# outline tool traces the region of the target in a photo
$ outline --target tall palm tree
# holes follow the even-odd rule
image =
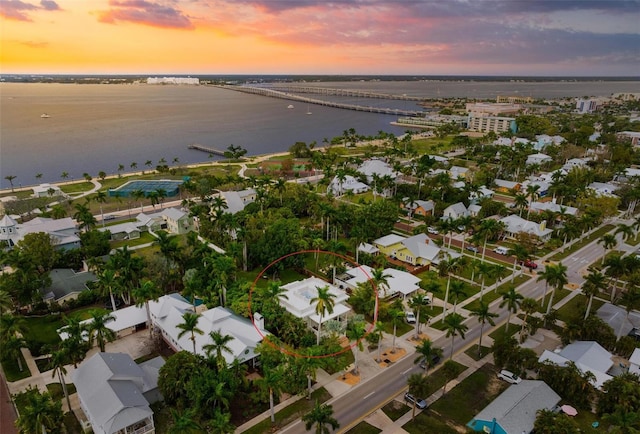
[[[429,339],[424,339],[416,348],[416,354],[418,354],[413,363],[416,364],[424,362],[425,370],[425,375],[428,374],[429,368],[433,367],[436,360],[442,357],[442,349],[434,346],[432,341]]]
[[[9,175],[4,177],[7,181],[9,181],[11,187],[11,191],[14,192],[14,187],[13,180],[17,178],[16,177],[15,175]]]
[[[454,300],[453,313],[457,312],[456,311],[457,304],[460,298],[466,296],[466,286],[464,282],[459,280],[454,280],[450,286],[450,294],[453,300]]]
[[[355,341],[354,356],[354,374],[357,375],[359,374],[358,365],[358,353],[364,350],[362,342],[362,338],[366,335],[365,325],[363,321],[354,320],[349,322],[346,330],[346,334],[349,339]]]
[[[504,294],[503,292],[502,300],[499,306],[500,308],[507,307],[508,311],[508,316],[506,325],[506,329],[508,332],[511,317],[512,313],[516,313],[519,309],[521,302],[524,298],[524,296],[517,292],[516,293],[515,287],[511,286]]]
[[[316,426],[315,431],[316,434],[328,434],[331,432],[329,428],[330,426],[332,430],[337,430],[340,426],[339,422],[333,417],[333,406],[326,404],[320,404],[317,399],[314,408],[308,413],[302,416],[302,421],[305,422],[305,430],[310,431],[314,425]]]
[[[640,289],[636,287],[631,287],[622,294],[620,300],[620,304],[624,306],[626,312],[625,321],[623,321],[618,331],[616,339],[617,341],[621,338],[624,325],[628,322],[630,313],[631,311],[640,308]]]
[[[393,331],[392,348],[391,353],[395,353],[396,349],[395,342],[396,344],[397,327],[398,323],[404,319],[405,315],[404,311],[401,309],[392,309],[388,312],[388,316],[390,317],[393,324]]]
[[[602,236],[598,241],[598,244],[602,244],[604,249],[604,253],[602,257],[601,264],[604,264],[605,259],[609,251],[617,246],[617,240],[615,235],[607,233]]]
[[[424,308],[425,308],[423,295],[417,294],[412,297],[409,301],[409,307],[412,309],[416,316],[415,331],[415,338],[418,339],[420,332],[420,326],[422,322],[421,317],[423,315],[425,315]]]
[[[452,360],[453,355],[454,343],[454,338],[458,335],[463,339],[465,339],[465,334],[469,327],[463,323],[464,319],[459,313],[454,313],[447,316],[444,320],[444,325],[446,332],[446,337],[452,337],[451,346],[450,359]]]
[[[408,392],[413,395],[415,399],[413,403],[412,410],[412,418],[415,418],[415,414],[416,404],[417,400],[421,398],[428,393],[428,377],[427,377],[421,373],[414,373],[409,376],[407,380]]]
[[[147,325],[151,338],[153,334],[153,328],[150,311],[149,301],[158,299],[162,294],[161,289],[152,281],[148,280],[144,280],[141,284],[133,289],[132,294],[136,302],[137,307],[145,306],[147,317]]]
[[[2,344],[0,347],[0,358],[7,360],[12,359],[16,360],[19,370],[21,373],[24,369],[22,363],[22,348],[27,347],[27,343],[22,337],[18,337],[18,335],[12,335],[7,338],[2,338]]]
[[[622,236],[623,241],[627,242],[627,240],[635,235],[635,232],[633,228],[633,225],[627,225],[623,223],[619,223],[614,231],[614,235],[621,234]]]
[[[388,279],[392,277],[390,274],[385,273],[384,269],[380,267],[372,270],[371,280],[375,288],[378,293],[382,290],[383,298],[391,294],[387,294],[389,287]]]
[[[582,290],[585,295],[589,297],[589,299],[584,318],[586,320],[590,314],[591,309],[594,296],[599,293],[601,289],[605,288],[606,284],[606,277],[601,273],[597,269],[589,268],[589,274],[585,277],[585,281],[583,285]]]
[[[481,357],[482,340],[483,334],[483,329],[487,321],[491,326],[495,326],[494,318],[498,318],[498,314],[490,311],[488,303],[480,299],[478,308],[476,308],[471,310],[471,315],[477,317],[477,319],[480,324],[480,334],[478,346],[478,357]]]
[[[479,237],[484,239],[483,247],[483,251],[481,259],[482,263],[485,261],[486,247],[488,240],[493,239],[500,236],[500,234],[504,231],[505,227],[504,223],[500,221],[491,219],[486,219],[481,222],[478,233]]]
[[[330,289],[328,285],[321,287],[316,287],[317,292],[317,296],[311,299],[310,302],[311,304],[315,303],[315,310],[319,317],[318,325],[317,344],[318,346],[320,344],[321,330],[321,326],[323,318],[326,313],[332,314],[335,302],[336,295],[330,292]]]
[[[9,314],[4,314],[0,316],[0,342],[3,342],[14,336],[18,333],[22,335],[26,330],[26,323],[25,319],[21,316],[17,316]]]
[[[269,396],[270,412],[271,422],[275,424],[274,399],[274,393],[280,393],[284,385],[283,381],[285,374],[283,365],[280,366],[264,370],[263,375],[257,382],[259,387],[264,390],[268,391]]]
[[[8,313],[11,312],[14,307],[13,302],[11,296],[7,291],[0,289],[0,315],[4,315],[5,311]]]
[[[550,312],[553,302],[555,291],[561,289],[568,283],[567,274],[567,267],[560,262],[559,263],[547,265],[544,271],[540,273],[538,280],[543,279],[545,280],[546,284],[552,287],[551,295],[547,306],[546,315]],[[544,306],[544,295],[542,301]]]
[[[234,337],[222,334],[220,330],[214,330],[209,333],[212,342],[203,346],[205,352],[210,359],[213,353],[214,357],[219,370],[226,368],[226,359],[224,355],[225,352],[233,356],[233,352],[228,344],[233,341]]]
[[[102,227],[105,227],[105,222],[103,208],[103,204],[106,203],[107,199],[107,194],[103,191],[98,191],[94,199],[100,204],[100,211],[101,215]]]
[[[120,280],[116,273],[113,269],[106,269],[98,275],[98,288],[103,292],[109,294],[112,310],[114,313],[117,309],[114,296],[114,292],[119,292],[121,287]]]
[[[520,334],[520,339],[522,343],[526,339],[525,330],[528,324],[527,323],[532,314],[537,311],[540,306],[536,300],[532,298],[523,298],[520,304],[520,308],[524,313],[524,317],[522,323]]]
[[[446,317],[449,293],[451,281],[451,276],[461,269],[464,263],[461,257],[457,258],[453,258],[449,257],[448,259],[443,259],[439,261],[438,268],[438,274],[443,277],[446,276],[447,278],[447,286],[445,292],[445,296],[443,308],[443,317]]]
[[[189,339],[192,341],[193,347],[193,353],[196,354],[196,340],[195,335],[196,333],[202,335],[205,333],[197,327],[199,319],[199,315],[191,312],[185,312],[182,317],[184,321],[176,326],[182,331],[178,335],[178,339],[188,333],[191,335]]]
[[[625,260],[622,255],[618,254],[614,254],[606,258],[604,265],[606,268],[605,274],[611,278],[609,279],[615,279],[614,285],[612,286],[611,295],[611,301],[615,300],[615,296],[618,288],[618,283],[621,277],[622,277],[629,271],[628,264]]]
[[[69,412],[72,409],[68,392],[66,383],[63,376],[67,374],[65,366],[69,362],[67,352],[63,349],[61,349],[56,351],[51,354],[50,366],[52,370],[52,378],[58,375],[58,378],[65,397],[67,401]]]
[[[77,203],[74,207],[76,211],[72,217],[79,223],[79,228],[87,232],[93,228],[94,228],[97,222],[90,210],[85,204],[81,204]]]
[[[112,329],[108,328],[106,324],[116,319],[113,315],[100,309],[96,309],[89,311],[91,321],[89,323],[87,327],[87,331],[89,335],[89,343],[97,342],[101,352],[105,352],[106,342],[113,342],[116,338],[116,334]]]
[[[321,347],[313,346],[315,347],[308,347],[301,350],[300,349],[301,357],[296,358],[297,363],[301,365],[303,371],[307,377],[307,400],[311,400],[312,386],[312,380],[316,381],[317,370],[325,366],[324,361],[322,357],[324,353]]]

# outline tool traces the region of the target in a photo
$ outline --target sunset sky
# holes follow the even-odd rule
[[[582,0],[263,0],[0,0],[0,73],[43,73],[220,74],[385,74],[418,75],[441,74],[488,75],[575,75],[638,76],[640,69],[640,0]]]

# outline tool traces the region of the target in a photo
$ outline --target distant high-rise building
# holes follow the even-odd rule
[[[468,128],[470,131],[481,132],[491,132],[500,133],[510,131],[514,133],[517,131],[515,118],[505,117],[483,116],[472,113],[469,115]]]

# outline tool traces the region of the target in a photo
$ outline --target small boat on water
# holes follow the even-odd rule
[[[306,115],[312,115],[312,113],[309,109],[309,107],[307,104],[307,110]]]
[[[39,117],[44,118],[49,118],[52,116],[48,115],[50,114],[44,113]]]
[[[290,105],[287,106],[288,109],[294,109],[294,106],[290,104]]]

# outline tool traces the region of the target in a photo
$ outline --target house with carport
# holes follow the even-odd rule
[[[556,352],[545,350],[537,360],[541,363],[547,362],[562,366],[566,366],[569,362],[573,362],[578,369],[583,373],[589,373],[593,374],[592,385],[600,390],[604,383],[613,377],[608,373],[614,365],[612,358],[612,354],[595,341],[577,341],[568,345],[561,350]]]

